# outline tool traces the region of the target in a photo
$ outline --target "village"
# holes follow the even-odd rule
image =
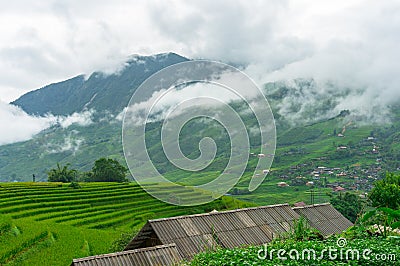
[[[372,189],[372,183],[376,180],[380,178],[383,173],[381,149],[377,142],[376,138],[370,136],[361,140],[358,144],[344,145],[339,144],[332,148],[334,152],[325,157],[314,158],[300,164],[293,165],[288,169],[283,169],[272,171],[273,175],[279,177],[280,182],[276,183],[278,187],[297,186],[309,186],[310,188],[331,188],[333,192],[356,191],[360,191],[360,197],[365,197],[365,193]],[[343,158],[356,158],[358,156],[365,158],[369,158],[372,163],[368,164],[355,163],[348,165],[341,163]],[[285,152],[282,156],[290,156],[299,153],[305,153],[301,148],[296,151],[291,151]],[[340,133],[336,136],[339,138],[345,138],[344,134]]]

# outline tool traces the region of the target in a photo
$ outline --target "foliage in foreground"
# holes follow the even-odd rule
[[[318,230],[311,228],[305,218],[302,217],[293,224],[292,230],[269,243],[262,246],[256,246],[242,247],[231,249],[220,249],[199,254],[188,264],[195,266],[206,265],[384,265],[400,265],[400,252],[399,239],[395,238],[388,238],[380,236],[370,236],[363,226],[355,226],[351,227],[340,235],[333,235],[324,239]]]
[[[373,207],[387,207],[393,209],[400,209],[400,176],[393,173],[387,173],[386,177],[381,180],[375,182],[374,187],[370,193],[369,198],[371,202]]]
[[[346,246],[340,248],[337,244],[338,238],[332,237],[323,241],[319,240],[299,241],[293,239],[279,240],[271,243],[266,246],[254,246],[230,249],[219,249],[214,252],[208,252],[199,254],[188,264],[193,266],[210,265],[210,266],[231,265],[400,265],[400,248],[399,243],[395,243],[396,240],[391,240],[380,237],[359,238],[348,240]],[[363,258],[362,254],[365,249],[372,250],[368,256],[370,259]],[[279,249],[283,249],[286,253],[280,256],[288,259],[285,260],[280,259],[277,254]],[[315,260],[312,253],[308,260],[308,250],[315,250],[316,254]],[[359,250],[360,258],[356,256],[352,259],[352,251]],[[296,254],[295,252],[290,253],[293,249],[299,251],[299,259],[294,259]],[[379,260],[375,255],[386,256],[386,260]],[[351,250],[348,256],[349,260],[346,260],[346,254],[347,250]],[[329,249],[332,249],[331,258],[328,253]],[[320,257],[324,249],[328,250],[323,253],[322,260]],[[390,254],[394,254],[396,258],[390,257],[389,259]],[[303,260],[302,251],[306,251]],[[293,259],[290,258],[289,254],[293,255]],[[269,255],[272,250],[272,256]],[[343,255],[341,259],[341,251]],[[337,256],[334,260],[335,255]]]

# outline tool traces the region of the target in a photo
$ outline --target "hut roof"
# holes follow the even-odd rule
[[[243,245],[259,245],[269,242],[276,236],[284,232],[288,232],[293,223],[300,216],[287,204],[248,208],[229,211],[216,212],[151,220],[150,219],[135,237],[127,246],[125,250],[139,248],[145,246],[151,238],[157,238],[153,243],[158,242],[162,244],[175,243],[182,257],[186,258],[190,258],[195,254],[218,246],[226,248],[231,248]]]
[[[101,266],[114,265],[138,265],[142,266],[169,265],[175,265],[182,259],[177,250],[175,244],[169,244],[167,245],[162,245],[151,247],[120,252],[100,255],[76,259],[75,258],[70,266],[96,266],[103,265]]]
[[[194,254],[217,247],[230,248],[237,247],[243,245],[259,245],[270,242],[273,238],[284,232],[288,232],[296,219],[303,215],[308,220],[311,226],[321,231],[322,235],[328,235],[334,233],[340,233],[353,224],[328,203],[292,208],[287,204],[283,204],[249,208],[218,212],[214,212],[184,216],[173,217],[153,220],[149,220],[130,243],[126,246],[125,250],[135,249],[153,245],[175,243],[178,251],[183,258],[190,259]]]
[[[293,210],[301,216],[304,216],[309,222],[310,226],[319,230],[324,236],[336,233],[342,232],[352,225],[354,225],[346,218],[329,203],[324,204],[320,204],[312,205],[301,207],[294,207]]]

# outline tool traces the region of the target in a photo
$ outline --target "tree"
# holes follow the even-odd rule
[[[106,158],[101,158],[97,160],[96,160],[93,168],[92,169],[92,173],[90,177],[92,179],[89,181],[98,182],[122,182],[126,181],[126,177],[128,170],[127,168],[120,164],[117,160]]]
[[[75,180],[77,176],[77,170],[73,169],[69,169],[70,164],[65,164],[67,165],[61,166],[58,162],[57,164],[57,168],[54,168],[47,172],[49,182],[71,182]]]
[[[352,222],[354,223],[356,220],[359,214],[362,210],[362,203],[359,197],[356,195],[352,193],[347,192],[343,194],[341,193],[340,192],[338,196],[334,196],[329,200],[333,207],[334,207],[348,219]]]
[[[369,198],[371,202],[373,207],[385,207],[390,208],[396,210],[400,208],[400,175],[396,175],[392,173],[387,173],[385,178],[374,183],[374,187],[369,194]]]

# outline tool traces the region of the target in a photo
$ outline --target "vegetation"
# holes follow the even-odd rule
[[[374,187],[369,195],[370,205],[375,208],[364,214],[361,221],[362,226],[374,225],[371,230],[375,232],[378,232],[385,237],[393,234],[394,230],[400,228],[400,180],[400,176],[392,173],[387,173],[385,178],[376,182]]]
[[[209,251],[196,255],[193,260],[186,264],[195,266],[206,265],[294,265],[398,265],[400,250],[400,246],[391,239],[380,236],[371,236],[364,227],[358,225],[350,228],[341,234],[329,236],[324,239],[318,231],[308,226],[307,222],[304,218],[300,218],[293,226],[292,231],[287,234],[283,234],[278,238],[263,246],[256,246],[240,247],[232,249],[226,249],[218,248],[213,251]],[[368,249],[369,250],[367,256],[363,256],[363,252]]]
[[[362,222],[365,223],[376,224],[377,226],[372,227],[372,230],[379,233],[385,237],[389,235],[397,235],[393,230],[400,228],[400,210],[395,210],[390,208],[384,207],[380,207],[366,213],[363,217]]]
[[[323,239],[323,237],[319,231],[311,227],[310,226],[306,218],[301,216],[298,220],[295,220],[291,230],[287,235],[287,236],[283,235],[282,238],[294,239],[294,240],[298,241],[302,241],[318,239]]]
[[[281,236],[265,246],[253,246],[230,249],[219,248],[214,251],[209,251],[196,255],[193,260],[186,264],[195,266],[203,265],[322,265],[399,265],[400,242],[400,232],[394,230],[400,227],[400,210],[386,207],[397,194],[398,176],[394,174],[387,174],[386,178],[377,182],[370,197],[373,206],[381,206],[364,214],[361,219],[356,219],[362,212],[362,205],[359,199],[355,194],[347,193],[337,195],[332,197],[331,202],[335,207],[350,218],[356,221],[356,225],[350,228],[341,234],[329,236],[325,240],[320,233],[308,225],[307,220],[302,217],[294,223],[291,231]],[[384,196],[376,201],[378,191]],[[367,256],[363,256],[365,250],[369,250]],[[314,258],[314,253],[309,253],[310,249],[316,252]],[[303,257],[303,251],[307,251],[305,257]],[[330,249],[334,253],[328,252]]]
[[[374,183],[374,187],[369,195],[369,198],[371,202],[373,207],[385,207],[395,209],[400,209],[400,176],[393,173],[388,173],[385,178]]]
[[[71,188],[70,184],[52,182],[42,183],[0,183],[0,265],[69,265],[74,257],[76,258],[119,251],[142,226],[149,219],[208,212],[214,209],[220,210],[254,206],[253,204],[245,203],[230,197],[223,197],[211,203],[194,207],[186,207],[172,206],[162,202],[150,196],[135,183],[72,183],[80,186],[76,189]],[[170,193],[179,193],[170,189]]]
[[[348,250],[358,250],[360,253],[360,258],[352,258],[350,253],[347,261],[345,256],[340,255],[340,249],[337,245],[338,236],[333,236],[325,240],[317,240],[299,241],[292,239],[277,240],[265,246],[254,246],[230,249],[219,249],[213,252],[206,252],[198,255],[187,265],[198,266],[207,265],[211,266],[228,265],[321,265],[398,265],[398,254],[400,254],[400,246],[391,240],[380,237],[371,237],[355,238],[347,241],[347,245],[343,248],[344,252]],[[315,260],[312,252],[310,255],[310,260],[306,251],[304,259],[302,259],[302,252],[305,250],[316,250],[316,255]],[[299,259],[295,259],[296,253],[292,252],[293,260],[288,253],[293,249],[299,251]],[[370,256],[364,258],[361,253],[367,249],[371,250]],[[284,249],[287,253],[280,253],[281,257],[287,258],[284,260],[280,259],[277,254],[280,249]],[[323,250],[329,250],[329,248],[336,249],[331,253],[333,257],[329,257],[329,253]],[[387,259],[381,260],[375,256],[378,254]],[[272,250],[272,256],[269,255]]]
[[[385,170],[394,172],[399,166],[400,146],[398,140],[400,108],[394,106],[392,125],[356,124],[347,125],[354,119],[346,112],[331,119],[323,120],[307,125],[299,124],[292,128],[283,117],[277,119],[278,144],[276,154],[272,168],[266,179],[258,189],[252,192],[248,190],[249,181],[254,175],[253,170],[257,163],[257,157],[251,156],[245,173],[230,193],[239,199],[265,205],[286,202],[292,204],[299,201],[303,201],[308,204],[312,203],[310,187],[305,185],[308,180],[314,182],[315,199],[314,204],[330,201],[327,192],[332,192],[332,184],[336,184],[358,193],[368,192],[374,180],[382,178]],[[105,119],[106,113],[97,112],[92,119],[94,123],[87,126],[72,125],[66,129],[59,126],[53,127],[38,135],[31,141],[2,146],[0,154],[0,178],[4,181],[13,181],[30,180],[34,172],[36,176],[36,181],[47,181],[47,172],[58,163],[62,165],[71,163],[70,167],[80,172],[79,181],[91,181],[93,162],[98,159],[99,154],[118,161],[125,167],[120,138],[121,122],[114,119]],[[218,146],[217,157],[209,167],[199,172],[193,172],[177,169],[166,160],[160,141],[160,127],[162,123],[151,123],[146,126],[146,142],[149,154],[155,163],[156,168],[170,180],[184,184],[195,185],[207,183],[219,175],[229,159],[230,146],[224,130],[213,124],[206,125],[192,121],[182,129],[180,143],[184,154],[193,159],[199,155],[198,140],[208,136],[214,138]],[[338,167],[342,169],[330,175],[322,175],[319,180],[314,180],[313,169],[319,166]],[[256,136],[251,135],[251,151],[256,155],[259,151],[259,141]],[[243,119],[250,128],[255,125],[255,117],[243,115]],[[274,113],[282,98],[276,97],[271,103]],[[286,182],[291,186],[282,188],[277,187],[277,183],[282,181]],[[332,133],[341,133],[346,125],[345,137],[339,137]],[[335,176],[344,170],[349,175],[340,177]],[[68,146],[67,140],[81,144]],[[354,213],[345,215],[354,221]],[[68,150],[61,149],[65,146],[72,147]],[[374,145],[378,147],[378,151],[373,152]],[[368,141],[367,138],[371,136],[375,139]],[[299,176],[305,179],[295,179]],[[344,146],[348,149],[339,149]],[[128,174],[127,179],[132,179]],[[359,181],[353,178],[357,176]]]
[[[365,205],[357,194],[347,192],[345,193],[340,193],[336,195],[331,195],[330,203],[349,220],[354,223],[357,219],[362,210],[364,205]]]
[[[37,181],[52,181],[52,183],[21,183],[0,185],[0,264],[63,265],[69,264],[72,258],[86,256],[120,250],[139,227],[148,219],[250,206],[239,200],[249,201],[264,205],[287,202],[291,203],[302,201],[309,203],[327,202],[327,193],[333,190],[328,185],[344,185],[355,193],[332,195],[330,200],[334,206],[352,221],[356,221],[362,205],[357,193],[367,192],[372,186],[373,180],[383,178],[383,170],[394,171],[400,167],[400,106],[391,106],[391,124],[358,123],[359,118],[345,110],[335,117],[318,120],[334,110],[335,98],[330,95],[309,107],[301,108],[295,104],[288,109],[298,117],[305,118],[303,122],[289,120],[278,112],[284,98],[291,93],[300,93],[304,89],[311,89],[312,81],[300,81],[296,90],[280,84],[267,84],[267,92],[276,120],[278,139],[275,160],[269,175],[256,191],[248,192],[248,185],[253,175],[261,143],[257,134],[250,134],[251,156],[245,172],[231,193],[236,198],[224,197],[204,206],[182,208],[162,203],[149,196],[137,184],[125,183],[127,171],[124,163],[120,135],[121,121],[116,119],[128,102],[135,88],[151,74],[166,66],[186,59],[170,53],[166,58],[149,57],[143,58],[145,65],[130,61],[119,74],[105,76],[100,73],[94,73],[86,80],[82,75],[64,82],[50,85],[22,97],[15,102],[30,114],[41,115],[49,113],[57,115],[68,115],[84,109],[98,110],[91,115],[91,123],[85,126],[73,124],[66,128],[56,125],[42,132],[29,141],[2,146],[0,152],[0,177],[2,181],[28,181],[34,172]],[[204,184],[218,176],[229,160],[230,152],[230,141],[227,132],[217,123],[203,123],[193,120],[184,125],[180,139],[182,151],[189,158],[196,158],[199,154],[198,143],[201,138],[210,137],[214,139],[218,147],[216,159],[201,172],[191,172],[177,169],[166,159],[160,140],[160,121],[146,125],[146,144],[150,156],[159,171],[172,181],[190,185]],[[357,247],[373,247],[374,252],[387,252],[390,244],[387,239],[370,237],[367,233],[374,234],[368,227],[372,224],[384,225],[384,236],[389,235],[386,227],[396,228],[398,223],[399,193],[399,175],[389,174],[381,181],[377,182],[369,197],[372,205],[376,208],[367,213],[358,226],[345,236],[355,236],[351,244]],[[300,220],[290,236],[272,243],[272,247],[322,248],[334,244],[335,239],[320,240],[317,232],[312,232],[304,221]],[[197,256],[192,265],[217,265],[255,263],[270,263],[251,260],[258,247],[244,249],[222,250]],[[250,133],[258,125],[255,117],[241,111],[242,105],[233,102],[231,107],[238,111]],[[338,176],[339,172],[315,176],[312,172],[318,166],[336,167],[350,175]],[[286,181],[290,186],[277,188],[277,182]],[[103,183],[78,183],[78,181],[100,181]],[[306,185],[307,181],[313,181],[312,189]],[[108,157],[98,159],[99,154]],[[105,181],[116,181],[122,183],[109,183]]]
[[[126,167],[120,164],[117,160],[108,158],[101,158],[96,160],[93,167],[91,171],[87,172],[80,172],[75,169],[69,169],[70,163],[62,167],[57,162],[57,168],[51,169],[48,173],[48,182],[71,182],[70,187],[75,188],[80,188],[79,184],[74,181],[78,181],[78,176],[80,176],[80,181],[91,182],[127,182],[126,176],[128,171]]]
[[[69,169],[70,164],[65,164],[67,165],[61,166],[58,162],[57,164],[57,168],[55,168],[51,169],[48,173],[48,181],[51,182],[63,182],[63,183],[75,181],[77,176],[77,170],[73,169]]]
[[[105,158],[101,158],[97,160],[96,160],[93,169],[92,167],[92,172],[91,176],[90,181],[95,182],[122,182],[127,181],[126,177],[128,170],[127,168],[120,164],[117,160],[113,159]]]

